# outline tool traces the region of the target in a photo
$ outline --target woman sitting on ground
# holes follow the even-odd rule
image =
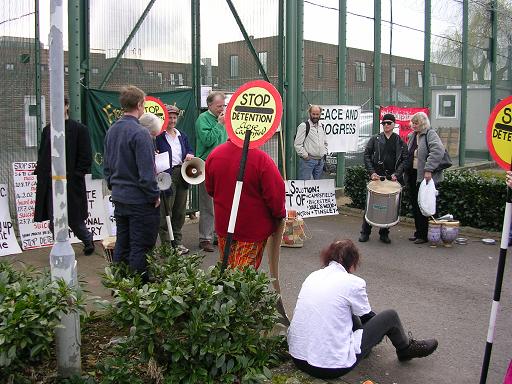
[[[371,311],[367,295],[365,281],[353,274],[359,264],[360,256],[357,248],[351,240],[341,240],[333,243],[320,254],[323,268],[312,273],[305,280],[300,291],[288,334],[289,351],[296,366],[301,370],[317,378],[327,379],[339,377],[349,372],[386,336],[391,340],[400,361],[406,361],[415,358],[427,356],[434,352],[438,344],[437,340],[416,340],[408,338],[403,328],[397,312],[393,310],[386,310],[378,314]]]

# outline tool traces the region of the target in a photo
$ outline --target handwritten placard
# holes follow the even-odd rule
[[[116,223],[114,215],[114,210],[115,208],[112,200],[112,196],[107,194],[104,198],[104,204],[106,216],[106,220],[109,236],[116,236]]]
[[[18,254],[22,252],[19,245],[17,242],[9,210],[7,186],[6,184],[0,184],[0,256],[4,256],[14,254]]]
[[[35,168],[36,162],[13,162],[13,175],[15,198],[15,203],[22,249],[27,250],[50,246],[53,244],[53,236],[49,229],[49,221],[41,222],[34,222],[34,213],[37,179],[33,173]]]
[[[323,180],[290,180],[286,182],[286,210],[296,210],[298,216],[303,218],[338,214],[335,195],[334,182],[333,178]]]

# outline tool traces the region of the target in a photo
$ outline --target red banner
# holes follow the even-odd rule
[[[412,128],[410,126],[410,121],[413,115],[418,112],[424,112],[429,116],[429,108],[412,108],[393,106],[386,106],[380,108],[380,120],[382,120],[383,115],[389,113],[393,114],[395,116],[396,122],[399,126],[399,134],[402,139],[407,143],[407,137],[410,132],[412,132]]]

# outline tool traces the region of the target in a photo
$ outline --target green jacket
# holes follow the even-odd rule
[[[205,160],[212,150],[217,146],[227,141],[228,136],[224,125],[218,123],[217,118],[211,112],[207,111],[199,115],[195,123],[196,141],[196,156],[204,160]]]

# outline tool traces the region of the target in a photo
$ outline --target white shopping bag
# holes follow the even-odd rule
[[[427,184],[424,178],[420,185],[418,193],[418,204],[421,212],[424,216],[428,217],[433,216],[436,212],[436,198],[438,191],[436,190],[434,181],[431,179]]]

